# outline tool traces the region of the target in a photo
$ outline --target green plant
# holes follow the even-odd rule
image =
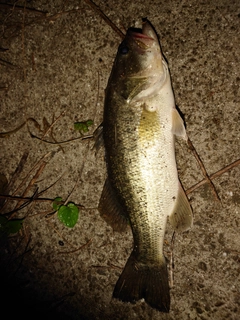
[[[73,228],[77,222],[79,215],[79,210],[77,206],[72,202],[68,202],[67,205],[63,205],[62,202],[62,198],[60,197],[56,197],[53,202],[53,209],[57,211],[57,215],[60,222],[61,222],[66,226],[70,228]]]
[[[24,219],[12,219],[8,220],[5,216],[1,215],[0,216],[0,239],[2,239],[10,235],[11,234],[17,233],[22,227],[22,224]]]
[[[89,118],[89,120],[81,122],[75,122],[74,125],[74,130],[76,130],[80,132],[81,134],[84,133],[88,132],[89,131],[89,127],[93,125],[93,120],[90,120]]]

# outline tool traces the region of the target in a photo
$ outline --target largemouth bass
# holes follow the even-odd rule
[[[103,136],[106,152],[108,175],[99,204],[99,210],[102,216],[112,225],[115,230],[122,230],[128,219],[130,223],[134,240],[134,247],[124,269],[117,282],[113,293],[113,297],[133,303],[142,298],[151,306],[162,312],[169,312],[170,306],[170,295],[167,266],[163,251],[164,234],[168,217],[170,222],[176,230],[183,231],[189,229],[192,225],[192,211],[187,198],[179,181],[176,165],[174,145],[174,135],[187,139],[184,123],[176,108],[167,64],[162,54],[157,36],[149,21],[144,21],[141,29],[129,29],[124,40],[119,47],[107,87],[106,92],[103,127]]]

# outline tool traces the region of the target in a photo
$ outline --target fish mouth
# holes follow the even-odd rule
[[[129,35],[134,41],[140,49],[146,50],[150,48],[154,45],[156,41],[158,41],[156,34],[150,23],[146,20],[147,21],[143,21],[142,29],[129,29],[128,32]]]

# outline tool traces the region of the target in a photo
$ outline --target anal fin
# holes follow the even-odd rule
[[[118,198],[109,180],[109,178],[107,178],[105,182],[104,186],[98,207],[98,209],[102,218],[112,227],[114,231],[122,232],[126,229],[129,224],[128,222],[128,218],[123,207],[119,202]]]
[[[178,231],[185,231],[191,228],[193,223],[193,219],[192,210],[187,197],[179,181],[179,188],[178,195],[175,201],[175,205],[171,215],[169,216],[169,220],[174,229]]]

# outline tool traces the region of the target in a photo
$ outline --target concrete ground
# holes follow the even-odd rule
[[[13,211],[12,218],[25,217],[21,231],[1,243],[1,291],[5,299],[0,311],[5,310],[10,318],[14,315],[23,315],[27,318],[40,315],[46,318],[71,319],[219,319],[240,319],[240,260],[239,253],[240,235],[239,231],[240,199],[239,187],[240,175],[239,165],[231,168],[213,180],[221,202],[217,200],[208,184],[203,185],[188,194],[194,213],[194,226],[189,232],[176,235],[173,248],[174,262],[174,285],[171,291],[171,309],[169,314],[160,313],[141,301],[134,305],[111,299],[114,286],[132,248],[132,236],[130,230],[122,234],[116,233],[103,221],[96,209],[106,175],[103,147],[96,155],[91,140],[76,140],[60,145],[43,142],[29,134],[54,142],[50,132],[58,142],[76,138],[81,135],[73,130],[74,122],[92,119],[95,124],[90,129],[90,134],[101,123],[103,114],[104,91],[121,38],[86,1],[41,0],[31,1],[0,1],[0,132],[9,132],[29,120],[19,131],[0,137],[1,171],[11,183],[9,189],[2,189],[9,195],[40,198],[17,211],[13,209],[23,204],[11,198],[2,209],[2,213]],[[240,116],[239,86],[240,82],[240,2],[236,0],[200,1],[132,1],[96,0],[96,4],[113,23],[124,32],[129,26],[140,26],[142,17],[147,17],[156,29],[171,72],[173,86],[177,104],[184,116],[188,134],[205,166],[209,176],[240,158],[239,124]],[[192,153],[184,142],[177,140],[176,146],[179,175],[186,190],[203,179],[203,174]],[[56,214],[48,215],[53,211],[51,201],[58,196],[83,206],[76,227],[69,229],[59,222]],[[166,235],[165,255],[170,259],[172,230],[169,226]],[[28,157],[19,162],[26,152]],[[51,130],[46,131],[52,123]]]

